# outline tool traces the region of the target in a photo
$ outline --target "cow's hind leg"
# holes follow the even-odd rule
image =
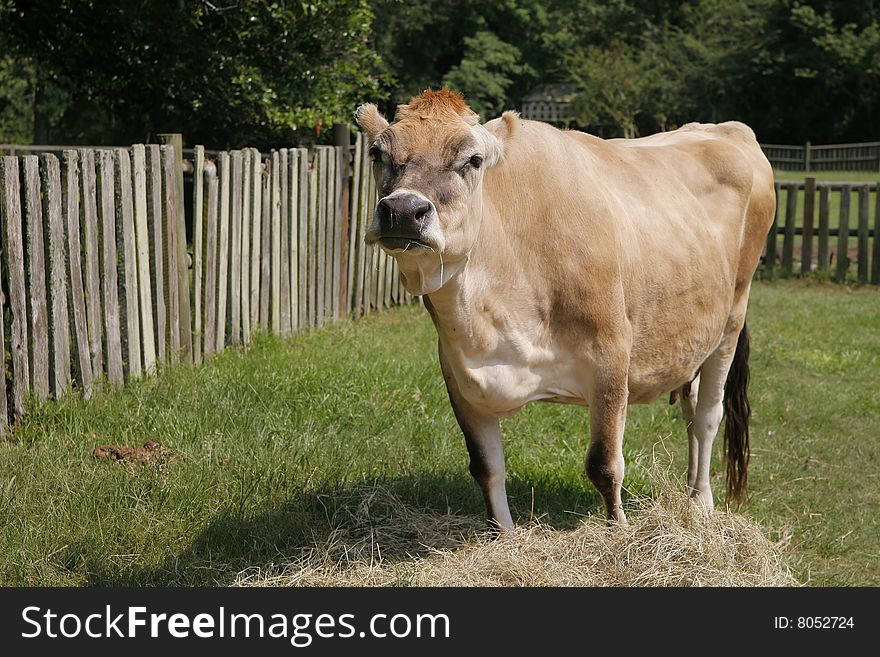
[[[710,468],[713,444],[723,416],[723,405],[725,384],[736,349],[739,330],[725,336],[719,346],[701,366],[698,391],[692,422],[694,440],[691,438],[691,456],[689,460],[688,488],[690,496],[699,500],[710,510],[715,507],[710,482]],[[696,459],[692,452],[695,442],[697,450]],[[692,433],[689,428],[689,440]],[[697,470],[692,472],[694,464]]]
[[[696,493],[696,482],[698,467],[699,446],[695,428],[696,408],[700,379],[698,374],[693,381],[682,386],[680,397],[688,438],[688,464],[687,487],[688,494],[693,497]]]

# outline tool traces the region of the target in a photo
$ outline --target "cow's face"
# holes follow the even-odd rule
[[[485,171],[501,157],[501,142],[486,130],[458,94],[443,90],[426,92],[406,105],[399,106],[393,123],[389,124],[378,112],[374,104],[358,107],[357,120],[367,136],[379,198],[373,220],[366,232],[366,243],[378,245],[397,259],[407,287],[414,295],[433,292],[447,282],[465,263],[477,239],[482,219],[482,179]]]

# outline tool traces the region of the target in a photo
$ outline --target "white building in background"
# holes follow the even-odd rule
[[[576,89],[574,85],[565,83],[552,83],[538,85],[522,98],[522,105],[521,114],[523,118],[547,122],[562,127],[568,127],[573,120],[571,104],[576,94]]]

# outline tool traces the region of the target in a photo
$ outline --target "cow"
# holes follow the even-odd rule
[[[484,495],[489,525],[499,531],[514,528],[505,488],[505,465],[499,421],[533,401],[579,404],[590,408],[590,441],[585,460],[585,472],[602,497],[609,524],[626,522],[620,494],[625,469],[622,447],[628,403],[646,403],[675,390],[681,399],[689,443],[687,491],[710,511],[715,506],[709,478],[712,445],[725,412],[728,501],[744,500],[747,477],[749,405],[747,396],[749,339],[745,320],[750,287],[775,210],[773,173],[750,128],[741,123],[688,124],[677,130],[637,139],[607,139],[524,119],[511,110],[483,125],[458,92],[430,89],[398,107],[390,124],[372,103],[359,106],[355,117],[368,142],[379,198],[365,237],[396,259],[406,290],[422,297],[438,333],[440,365],[454,414],[466,441],[472,475]]]

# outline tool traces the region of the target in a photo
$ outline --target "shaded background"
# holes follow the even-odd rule
[[[188,142],[218,148],[332,141],[328,126],[349,119],[358,102],[378,101],[386,112],[428,86],[448,85],[461,91],[485,120],[520,104],[523,96],[538,85],[554,82],[575,85],[573,125],[607,136],[648,134],[690,121],[742,120],[753,126],[761,142],[816,143],[877,140],[880,110],[880,7],[876,1],[788,0],[503,0],[480,3],[462,0],[320,0],[305,2],[161,0],[121,3],[86,0],[0,0],[0,143],[126,144],[146,141],[159,132],[182,132]]]

